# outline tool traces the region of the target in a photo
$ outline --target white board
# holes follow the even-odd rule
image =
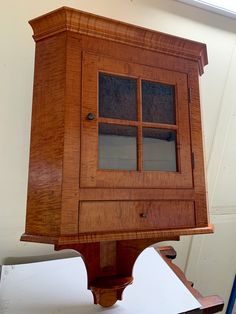
[[[44,262],[16,265],[3,265],[0,287],[0,314],[86,314],[100,313],[109,314],[175,314],[201,307],[198,302],[187,289],[154,249],[150,247],[145,250],[139,257],[136,262],[134,268],[134,283],[126,288],[123,295],[123,300],[117,302],[112,308],[102,308],[101,306],[93,304],[93,298],[91,292],[87,290],[87,276],[85,267],[82,258],[78,257]]]

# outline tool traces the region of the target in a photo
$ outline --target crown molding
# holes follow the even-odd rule
[[[36,42],[53,35],[66,31],[77,33],[113,41],[147,49],[161,53],[167,53],[174,56],[184,58],[198,63],[199,73],[203,74],[203,69],[206,64],[208,64],[207,53],[205,44],[167,34],[122,22],[77,10],[67,7],[63,7],[56,10],[29,21],[34,33],[33,37]]]

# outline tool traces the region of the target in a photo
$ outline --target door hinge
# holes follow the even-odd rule
[[[192,101],[192,88],[189,87],[188,90],[188,100],[190,104]]]
[[[191,157],[192,165],[192,169],[196,168],[195,167],[195,155],[192,151]]]

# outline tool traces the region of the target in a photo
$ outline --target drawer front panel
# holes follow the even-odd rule
[[[195,218],[194,201],[113,201],[85,201],[80,203],[79,220],[79,233],[96,232],[105,232],[130,231],[162,229],[167,229],[191,227],[195,227]]]

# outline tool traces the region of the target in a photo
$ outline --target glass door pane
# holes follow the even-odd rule
[[[175,172],[179,170],[177,168],[176,151],[176,132],[172,130],[168,130],[152,128],[143,128],[143,170],[155,171],[171,171]]]
[[[169,124],[176,124],[175,109],[176,111],[175,104],[175,86],[161,83],[142,80],[142,118],[143,122],[149,122]]]
[[[101,123],[99,125],[99,154],[98,152],[99,169],[122,170],[137,170],[137,152],[136,127],[124,126]]]
[[[136,120],[137,118],[136,110],[137,104],[137,84],[136,79],[108,74],[103,73],[99,73],[99,115],[100,117],[120,119],[127,120]]]

